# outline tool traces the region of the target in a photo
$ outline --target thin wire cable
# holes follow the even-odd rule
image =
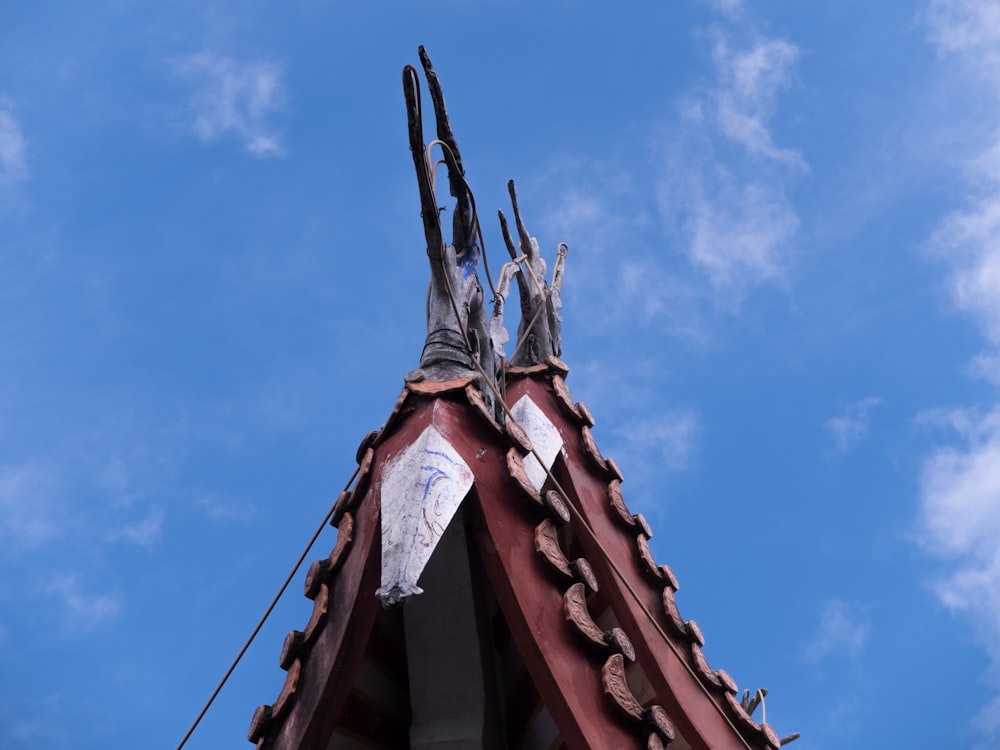
[[[336,504],[335,502],[331,507],[314,533],[289,574],[251,634],[237,655],[181,741],[178,745],[176,750],[181,750],[185,745],[207,712],[263,626],[292,580],[321,533],[332,518]],[[348,490],[360,471],[360,466],[355,469],[350,478],[343,488],[343,493]]]

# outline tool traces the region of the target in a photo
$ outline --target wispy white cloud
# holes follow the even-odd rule
[[[142,546],[150,546],[161,539],[164,516],[163,511],[154,507],[142,520],[120,525],[110,530],[107,535],[108,541],[126,541]]]
[[[248,502],[215,493],[201,493],[196,496],[193,502],[194,507],[203,513],[210,519],[218,522],[245,521],[257,513],[257,508]]]
[[[805,161],[798,152],[776,146],[768,123],[773,116],[778,93],[790,84],[794,67],[799,55],[799,49],[785,40],[770,38],[758,38],[745,49],[734,49],[730,41],[720,34],[716,37],[713,54],[717,75],[717,84],[709,98],[715,113],[715,124],[726,138],[744,147],[750,155],[775,161],[799,169],[805,168]]]
[[[78,574],[73,573],[53,575],[43,587],[43,593],[54,595],[63,606],[64,627],[71,631],[83,631],[90,630],[116,617],[121,609],[121,602],[118,597],[107,594],[95,594],[86,592]]]
[[[189,127],[206,143],[229,137],[237,138],[251,154],[261,157],[279,156],[285,152],[280,133],[271,119],[283,109],[286,97],[282,79],[282,67],[275,62],[258,60],[242,61],[208,52],[202,52],[183,59],[175,63],[176,72],[193,84]]]
[[[57,537],[59,533],[59,514],[53,504],[54,490],[51,474],[38,464],[27,463],[19,465],[0,466],[0,545],[8,549],[19,549],[33,547]]]
[[[658,470],[676,471],[688,468],[693,459],[703,428],[697,413],[690,409],[671,409],[652,417],[628,421],[614,432],[627,451],[643,454],[634,464],[655,466]]]
[[[762,283],[787,281],[790,255],[800,222],[789,196],[789,185],[808,166],[799,152],[777,146],[771,127],[779,93],[792,84],[799,49],[785,40],[760,36],[751,26],[741,36],[751,40],[740,45],[733,41],[735,35],[717,31],[709,35],[713,42],[714,79],[704,90],[685,96],[678,103],[678,121],[664,132],[662,143],[667,168],[657,191],[661,216],[667,226],[681,226],[680,241],[692,266],[707,276],[717,303],[735,311],[750,290]],[[725,149],[733,144],[739,148],[736,154]]]
[[[841,415],[828,419],[826,424],[836,447],[839,452],[846,453],[851,449],[867,435],[870,425],[870,412],[881,403],[881,399],[877,397],[868,397],[859,401],[849,404]]]
[[[952,563],[950,570],[936,582],[935,590],[943,603],[951,609],[970,614],[983,632],[995,657],[1000,658],[1000,406],[981,415],[968,410],[939,411],[935,421],[947,421],[959,434],[962,444],[938,448],[925,460],[920,479],[921,512],[920,523],[920,540],[929,552]]]
[[[970,621],[991,658],[994,682],[1000,683],[1000,402],[989,408],[939,410],[922,416],[920,421],[947,426],[957,434],[957,440],[933,450],[923,461],[919,483],[918,539],[928,553],[942,562],[942,569],[931,585],[942,604]],[[988,348],[971,362],[971,372],[1000,384],[1000,131],[982,131],[978,122],[961,122],[970,135],[953,154],[943,155],[959,162],[965,159],[963,176],[968,195],[965,204],[944,217],[929,240],[929,248],[948,268],[948,287],[953,304],[976,322],[986,341]],[[948,89],[977,102],[976,120],[994,123],[1000,115],[1000,3],[977,0],[929,0],[922,13],[931,43],[954,68],[947,67]],[[983,708],[977,725],[985,747],[996,747],[1000,736],[1000,696]]]
[[[715,9],[716,11],[728,16],[733,17],[743,10],[743,0],[707,0],[708,5]]]
[[[25,140],[18,122],[14,115],[12,104],[0,96],[0,186],[25,179],[28,173]]]
[[[799,222],[793,207],[783,191],[772,184],[757,181],[740,183],[724,172],[715,174],[717,183],[714,188],[696,183],[700,176],[692,175],[687,214],[682,224],[688,235],[687,253],[692,263],[706,274],[720,301],[731,307],[737,306],[750,288],[763,282],[784,280],[786,276],[784,252],[797,229]]]
[[[870,630],[870,622],[858,608],[838,599],[833,599],[824,605],[818,626],[812,637],[803,645],[801,653],[805,660],[812,663],[818,663],[829,658],[843,658],[854,659],[860,655],[866,643]]]
[[[982,54],[992,61],[1000,50],[1000,5],[990,0],[931,0],[926,7],[924,14],[932,42],[944,53]],[[994,71],[982,71],[987,74],[998,74]]]

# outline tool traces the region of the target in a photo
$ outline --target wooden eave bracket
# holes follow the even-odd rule
[[[647,733],[647,748],[655,748],[666,747],[676,737],[676,731],[665,710],[659,704],[645,708],[638,702],[628,685],[625,673],[624,660],[622,654],[613,654],[607,660],[602,668],[602,683],[604,691],[623,717],[632,724],[637,731]]]
[[[314,599],[319,594],[321,585],[330,582],[343,562],[344,558],[352,543],[354,523],[353,516],[345,512],[339,523],[336,543],[329,556],[325,559],[314,561],[308,570],[305,581],[305,594],[307,598]]]

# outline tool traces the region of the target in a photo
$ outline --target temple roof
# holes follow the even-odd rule
[[[381,543],[387,532],[380,514],[394,461],[431,431],[471,470],[472,482],[462,504],[468,547],[495,602],[494,607],[527,679],[552,722],[547,737],[564,747],[777,748],[783,743],[772,727],[751,717],[760,695],[739,697],[736,683],[724,670],[711,667],[704,654],[705,638],[696,621],[683,619],[676,600],[678,581],[669,567],[654,560],[649,544],[651,529],[643,516],[627,510],[618,465],[599,451],[592,433],[594,421],[587,407],[573,400],[565,381],[568,369],[554,356],[541,365],[506,370],[504,385],[509,414],[501,425],[472,378],[407,384],[382,430],[367,436],[357,451],[359,468],[353,487],[338,499],[333,520],[339,535],[330,555],[311,564],[305,586],[314,611],[302,630],[288,634],[279,661],[288,674],[276,701],[255,711],[248,738],[261,750],[353,747],[363,736],[366,747],[406,747],[407,693],[423,688],[407,682],[407,649],[398,618],[375,597],[386,562]],[[494,697],[510,734],[520,687]],[[481,632],[484,652],[494,648]],[[530,744],[496,744],[500,747],[535,747]],[[381,687],[364,676],[378,673]],[[552,452],[553,437],[561,444]]]

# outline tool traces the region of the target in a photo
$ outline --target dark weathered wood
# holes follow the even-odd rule
[[[310,646],[325,623],[328,611],[329,597],[329,588],[326,584],[322,584],[319,588],[319,592],[313,601],[313,608],[309,619],[303,632],[303,636],[306,644]]]
[[[272,705],[261,705],[256,708],[251,721],[247,736],[250,742],[256,743],[267,734],[272,722]]]
[[[793,742],[801,737],[801,734],[798,732],[794,732],[780,739],[779,746],[783,746],[792,742]]]
[[[362,457],[352,493],[356,498],[364,497],[367,490],[375,454],[373,448],[368,448]]]
[[[378,440],[380,431],[375,430],[367,433],[360,443],[356,453],[356,461],[360,466],[369,449],[373,448]]]
[[[304,632],[305,640],[312,644],[307,663],[299,677],[295,698],[283,719],[272,730],[273,750],[307,750],[327,747],[363,655],[363,648],[358,645],[366,643],[378,605],[374,594],[379,582],[379,551],[378,496],[371,493],[358,504],[352,519],[352,545],[337,573],[334,587],[321,585],[314,601],[313,615]],[[381,443],[391,449],[392,439]]]
[[[305,654],[306,650],[305,645],[306,644],[304,632],[296,630],[292,630],[287,635],[283,643],[279,659],[279,663],[282,669],[286,670],[290,669],[293,663]]]
[[[328,558],[314,561],[308,570],[305,581],[305,595],[312,600],[318,595],[320,586],[328,582],[341,566],[353,540],[354,520],[352,514],[346,512],[340,521],[336,543]]]
[[[354,494],[349,490],[343,490],[340,494],[335,502],[333,512],[331,516],[330,525],[337,528],[341,519],[345,513],[352,509]]]
[[[302,666],[301,661],[296,659],[291,666],[286,674],[286,678],[278,698],[272,706],[272,717],[274,721],[280,721],[285,715],[290,708],[298,689]]]

